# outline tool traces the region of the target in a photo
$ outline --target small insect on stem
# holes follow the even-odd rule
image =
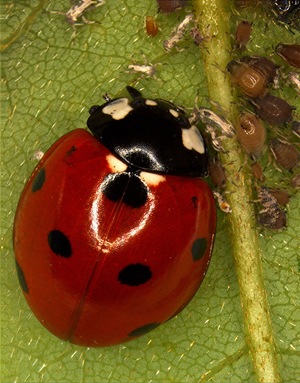
[[[231,207],[227,201],[224,198],[222,194],[216,191],[213,191],[214,198],[217,200],[219,207],[224,213],[231,213],[232,211]]]
[[[206,108],[200,107],[201,108],[196,108],[193,112],[192,118],[197,121],[201,121],[205,124],[210,124],[217,128],[221,133],[227,137],[233,137],[235,134],[235,129],[231,122],[230,122],[223,117]]]
[[[132,65],[128,65],[128,69],[129,69],[134,72],[139,72],[147,75],[148,76],[152,76],[155,74],[156,70],[154,66],[152,65],[148,65],[130,64]]]
[[[191,124],[199,123],[197,122],[201,121],[205,126],[205,130],[211,137],[212,144],[215,150],[219,152],[223,152],[225,151],[222,146],[222,140],[226,137],[233,137],[235,133],[235,129],[231,123],[223,117],[219,115],[208,109],[201,107],[196,107],[193,111],[189,120]]]
[[[189,13],[172,33],[171,37],[163,42],[163,46],[166,51],[169,51],[181,40],[185,33],[188,26],[194,19],[193,15]]]
[[[76,34],[75,27],[77,25],[82,25],[82,23],[77,23],[77,19],[81,17],[82,21],[86,24],[91,24],[95,23],[94,21],[90,21],[86,19],[83,15],[83,13],[84,13],[90,9],[95,8],[104,4],[105,4],[106,0],[80,0],[78,3],[73,5],[66,13],[57,11],[51,11],[51,13],[53,13],[65,15],[67,23],[68,22],[71,26],[72,24],[73,30],[72,39],[74,39]]]

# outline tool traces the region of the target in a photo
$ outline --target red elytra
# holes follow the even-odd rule
[[[19,280],[25,297],[34,314],[47,329],[59,338],[84,346],[108,346],[131,340],[148,332],[180,312],[195,294],[205,275],[211,256],[216,223],[216,212],[212,194],[207,184],[199,178],[155,174],[143,171],[134,174],[91,134],[82,129],[77,129],[60,138],[45,154],[28,181],[21,195],[14,223],[14,246]]]

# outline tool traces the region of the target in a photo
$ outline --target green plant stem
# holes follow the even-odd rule
[[[227,174],[227,192],[226,197],[232,208],[232,213],[228,215],[232,233],[231,237],[238,280],[246,334],[246,340],[249,347],[256,376],[258,382],[281,382],[278,364],[276,347],[273,335],[270,313],[264,285],[260,251],[254,213],[253,204],[251,204],[252,192],[247,170],[244,169],[245,158],[235,138],[231,138],[222,141],[226,154],[220,155]],[[205,67],[208,90],[211,101],[216,102],[228,113],[226,117],[231,121],[235,121],[238,112],[228,76],[226,72],[226,66],[230,59],[231,44],[229,27],[231,15],[226,7],[227,0],[194,0],[196,17],[199,21],[201,31],[205,39],[203,44],[200,48]]]

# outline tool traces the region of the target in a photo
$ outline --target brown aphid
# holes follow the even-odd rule
[[[214,158],[210,158],[208,166],[209,172],[209,174],[214,185],[218,188],[224,188],[226,184],[226,178],[225,171],[216,157],[212,157]]]
[[[248,112],[241,115],[238,121],[237,127],[236,131],[238,140],[248,154],[256,157],[260,155],[263,149],[265,143],[266,137],[266,131],[264,126],[261,120],[253,114]]]
[[[156,22],[152,16],[147,16],[145,20],[145,26],[147,34],[152,37],[156,36],[159,30],[157,22]]]
[[[278,139],[275,138],[270,141],[270,144],[271,150],[278,165],[285,169],[289,170],[290,171],[298,165],[300,160],[300,153],[297,148],[290,144],[282,141]]]
[[[159,6],[159,10],[164,13],[171,13],[187,5],[188,1],[186,0],[157,0],[158,6]]]
[[[277,74],[277,66],[269,59],[265,57],[261,56],[243,56],[240,61],[247,64],[258,71],[265,76],[267,82],[272,82],[276,76]]]
[[[292,119],[292,113],[294,108],[284,100],[278,97],[268,94],[263,97],[257,98],[254,103],[256,109],[256,113],[264,120],[274,125],[281,125],[288,122]]]
[[[297,68],[300,68],[300,45],[298,44],[281,44],[283,43],[276,45],[276,51],[278,55],[279,55],[290,65]]]
[[[242,50],[246,48],[246,46],[250,39],[252,30],[252,23],[246,20],[242,20],[237,26],[235,36],[235,41],[237,48]]]
[[[245,63],[240,63],[236,61],[232,61],[226,66],[231,75],[231,82],[239,86],[243,93],[252,98],[258,97],[262,95],[266,92],[267,82],[266,77],[254,68]]]
[[[263,227],[274,230],[278,230],[282,229],[287,226],[286,225],[286,215],[285,211],[279,208],[279,210],[276,210],[276,214],[274,217],[274,213],[271,209],[271,211],[258,212],[258,223]]]
[[[264,182],[265,180],[265,175],[264,177],[263,171],[260,164],[257,162],[253,162],[251,166],[251,170],[254,177],[260,182]]]
[[[277,230],[282,228],[286,226],[286,215],[284,211],[280,207],[276,199],[270,192],[269,188],[263,186],[259,190],[258,199],[263,208],[258,213],[258,221],[261,226],[271,229]]]
[[[291,186],[297,189],[300,188],[300,173],[296,175],[291,181]]]
[[[290,199],[290,196],[286,190],[273,188],[269,188],[269,191],[272,196],[275,197],[279,205],[280,205],[284,206],[288,204]]]

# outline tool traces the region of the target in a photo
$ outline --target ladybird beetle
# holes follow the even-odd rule
[[[108,346],[131,340],[148,332],[180,312],[194,296],[204,278],[211,256],[216,223],[216,214],[213,196],[207,184],[199,178],[207,174],[208,154],[202,137],[197,128],[190,124],[184,110],[165,100],[144,98],[135,88],[128,87],[129,98],[106,99],[104,105],[91,107],[87,125],[93,135],[82,129],[73,130],[56,141],[45,154],[29,179],[21,195],[14,222],[14,246],[18,276],[25,297],[34,314],[47,329],[60,338],[84,346]]]

